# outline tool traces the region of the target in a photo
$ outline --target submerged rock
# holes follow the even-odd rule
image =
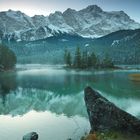
[[[33,132],[29,133],[24,136],[23,135],[23,140],[38,140],[38,134],[36,132]]]
[[[140,120],[128,113],[124,111],[119,108],[102,96],[96,91],[89,87],[86,87],[84,93],[85,91],[85,101],[89,118],[90,123],[91,127],[91,132],[97,131],[102,132],[113,131],[117,131],[126,133],[130,133],[138,135],[140,135]]]

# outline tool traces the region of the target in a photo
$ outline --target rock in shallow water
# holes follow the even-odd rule
[[[38,140],[38,134],[36,132],[32,132],[30,133],[29,133],[23,136],[23,140]]]
[[[112,103],[102,96],[97,92],[92,89],[91,87],[86,87],[84,93],[85,91],[85,101],[89,118],[90,123],[91,127],[91,132],[98,131],[102,132],[111,131],[118,131],[128,133],[137,134],[135,135],[140,135],[140,120],[126,112],[120,109]]]

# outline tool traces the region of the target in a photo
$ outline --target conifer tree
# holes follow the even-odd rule
[[[68,52],[67,47],[64,52],[64,59],[65,65],[67,62],[67,58]]]
[[[3,69],[7,70],[5,69],[12,69],[15,65],[17,60],[15,55],[14,52],[7,47],[3,45],[0,45],[0,65]]]
[[[74,63],[74,67],[79,68],[81,68],[82,64],[81,63],[81,52],[79,47],[77,47],[75,55]]]
[[[105,68],[110,68],[114,67],[114,65],[111,59],[108,54],[106,54],[104,60],[103,58],[102,66]]]
[[[93,53],[95,52],[92,52],[91,57],[91,63],[92,67],[96,67],[97,62],[97,58],[95,54]]]
[[[83,51],[82,57],[81,60],[81,67],[83,68],[87,68],[87,51]]]
[[[70,68],[72,64],[71,57],[71,53],[69,52],[67,52],[66,61],[66,63]]]

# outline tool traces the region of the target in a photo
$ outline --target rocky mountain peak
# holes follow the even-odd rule
[[[59,20],[63,20],[63,17],[61,16],[63,16],[61,12],[60,11],[56,11],[55,13],[50,14],[48,18],[50,19],[48,20],[56,20],[53,22],[57,22]]]
[[[62,13],[64,14],[70,14],[78,12],[77,11],[73,9],[69,8]]]
[[[56,12],[53,14],[58,15],[62,15],[62,12],[58,11],[54,11]]]
[[[103,11],[99,6],[95,5],[90,5],[84,9],[83,9],[79,11],[88,12],[102,12]]]
[[[6,11],[7,16],[13,17],[16,16],[28,16],[20,11],[16,11],[9,9],[10,10]]]

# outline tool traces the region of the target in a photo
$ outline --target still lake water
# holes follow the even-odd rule
[[[39,135],[39,140],[67,140],[69,137],[75,140],[79,140],[82,135],[89,131],[90,127],[83,97],[83,89],[87,86],[91,86],[98,91],[109,100],[111,101],[121,108],[135,116],[140,118],[140,82],[134,82],[129,79],[129,74],[134,73],[140,73],[140,70],[125,70],[103,71],[83,71],[65,70],[60,66],[34,65],[18,65],[18,71],[14,72],[0,73],[0,140],[22,140],[22,136],[27,133],[32,131],[36,131]]]

